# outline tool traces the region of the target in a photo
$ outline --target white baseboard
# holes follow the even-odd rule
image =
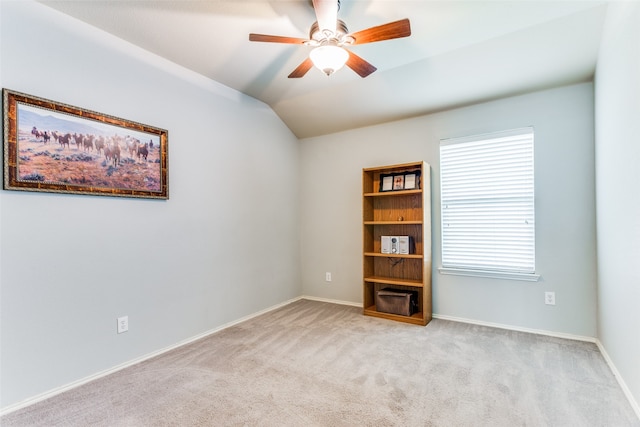
[[[640,406],[636,400],[619,372],[607,352],[602,343],[597,338],[596,343],[606,362],[610,368],[614,375],[617,381],[631,405],[636,414],[639,420],[640,418]]]
[[[298,299],[303,299],[315,301],[324,302],[342,305],[352,306],[360,308],[362,308],[362,303],[357,303],[348,301],[338,300],[329,299],[317,297],[309,296],[302,296]]]
[[[126,368],[183,346],[233,326],[282,307],[304,298],[302,297],[297,297],[275,305],[207,331],[167,347],[128,361],[105,370],[53,389],[0,409],[0,417],[36,403],[50,398],[67,391],[114,373]]]
[[[479,325],[515,331],[530,333],[554,337],[587,342],[596,343],[596,338],[592,337],[569,334],[551,331],[528,328],[520,327],[509,325],[490,322],[479,321],[475,320],[450,316],[445,315],[433,314],[433,318],[452,321]]]

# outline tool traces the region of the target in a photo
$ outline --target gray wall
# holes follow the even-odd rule
[[[598,320],[599,339],[624,380],[636,403],[640,402],[640,177],[640,139],[638,129],[638,121],[640,117],[640,82],[640,3],[617,3],[610,4],[596,74],[596,144],[598,272]],[[640,407],[636,406],[636,410],[640,416]]]
[[[0,79],[3,87],[167,129],[169,133],[170,200],[166,201],[0,191],[1,369],[1,408],[179,342],[300,295],[298,243],[297,140],[268,106],[185,70],[36,2],[1,2],[1,56]],[[126,334],[116,335],[116,317],[128,314],[131,329]],[[278,240],[278,252],[271,247]]]
[[[303,290],[305,294],[331,299],[358,302],[362,301],[361,169],[366,167],[424,160],[432,166],[432,233],[434,269],[440,266],[439,139],[530,126],[535,128],[536,268],[542,279],[534,283],[518,281],[443,275],[433,271],[433,308],[436,315],[586,337],[596,337],[596,303],[593,90],[591,82],[496,101],[412,119],[303,140],[301,146],[302,193],[301,198],[301,242]],[[556,306],[544,305],[544,291],[556,291]],[[325,271],[333,272],[333,282],[324,282]]]

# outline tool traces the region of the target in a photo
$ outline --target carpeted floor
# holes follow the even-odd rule
[[[595,344],[440,320],[423,327],[362,316],[359,308],[305,300],[300,301],[227,329],[191,344],[5,416],[0,421],[1,426],[419,426],[639,426],[640,423]]]

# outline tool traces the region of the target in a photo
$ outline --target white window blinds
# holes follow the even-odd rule
[[[535,274],[535,220],[534,197],[534,135],[532,127],[464,138],[442,140],[440,148],[442,242],[442,268],[496,272]]]

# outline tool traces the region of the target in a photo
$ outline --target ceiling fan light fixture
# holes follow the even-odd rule
[[[344,49],[335,45],[323,45],[313,49],[310,54],[310,58],[315,66],[328,76],[343,67],[349,58],[348,52]]]

